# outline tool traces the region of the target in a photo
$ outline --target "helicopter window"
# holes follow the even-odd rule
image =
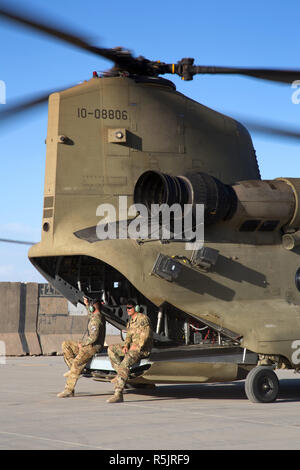
[[[250,220],[246,221],[240,226],[239,231],[244,232],[248,231],[251,232],[256,230],[261,221],[262,220]]]
[[[298,268],[295,275],[295,283],[298,290],[300,291],[300,268]]]
[[[271,221],[267,221],[263,222],[259,229],[259,231],[267,232],[272,231],[276,229],[279,223],[279,221],[277,220],[269,220]]]

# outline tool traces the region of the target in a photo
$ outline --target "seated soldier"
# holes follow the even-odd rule
[[[101,301],[95,299],[90,305],[88,299],[84,297],[84,302],[88,310],[89,323],[87,327],[88,335],[87,339],[79,343],[72,341],[67,341],[63,342],[62,347],[64,359],[70,370],[63,375],[67,377],[67,379],[64,391],[56,395],[60,398],[62,398],[74,396],[74,389],[80,375],[87,363],[95,354],[100,352],[103,348],[106,331],[106,322],[100,310],[101,306]]]
[[[138,362],[143,358],[148,357],[152,348],[153,334],[149,318],[146,315],[139,312],[139,308],[134,300],[130,299],[127,303],[127,312],[129,316],[129,320],[127,324],[127,331],[125,343],[113,345],[108,347],[108,355],[111,361],[112,367],[116,370],[117,374],[116,378],[112,380],[115,384],[115,388],[114,395],[106,402],[111,403],[123,402],[123,391],[129,376],[131,366]]]

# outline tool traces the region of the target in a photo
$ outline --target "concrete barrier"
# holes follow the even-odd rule
[[[38,283],[27,283],[26,286],[25,316],[24,325],[24,334],[27,345],[29,355],[38,355],[42,354],[40,343],[37,332],[38,310],[39,297],[38,294]]]
[[[42,352],[44,355],[55,354],[61,354],[62,352],[61,346],[63,341],[67,340],[80,341],[86,331],[88,319],[87,316],[74,316],[54,314],[38,314],[38,320],[37,331],[41,346]]]
[[[41,347],[42,354],[46,355],[57,354],[61,354],[62,350],[61,346],[63,341],[67,340],[80,341],[86,330],[88,318],[85,311],[85,315],[76,316],[70,315],[68,305],[69,303],[63,296],[50,286],[45,284],[39,284],[38,312],[37,331]],[[74,313],[76,311],[74,306]]]
[[[43,354],[61,354],[62,352],[61,348],[62,342],[66,340],[79,341],[81,340],[87,328],[88,319],[87,315],[70,315],[68,309],[68,301],[60,295],[54,296],[39,297],[38,321],[37,330]]]
[[[29,352],[24,333],[25,311],[25,298],[24,285],[17,283],[4,282],[0,284],[0,297],[1,301],[0,306],[0,341],[4,341],[5,345],[6,355],[22,355]]]
[[[87,331],[88,320],[87,311],[82,305],[74,306],[63,297],[53,293],[53,296],[45,295],[40,295],[39,299],[38,320],[38,325],[37,330],[41,345],[42,353],[46,355],[62,353],[61,346],[63,341],[67,340],[71,340],[80,342]],[[105,344],[108,345],[113,343],[120,342],[120,338],[119,331],[111,325],[107,325],[106,331],[107,335]],[[40,288],[40,292],[45,292],[46,290]]]
[[[73,305],[71,309],[68,301],[50,287],[35,283],[19,283],[1,282],[0,287],[0,341],[4,343],[7,356],[24,355],[39,355],[62,354],[61,345],[63,341],[68,340],[80,341],[87,330],[88,317],[80,306],[76,309]],[[106,345],[122,341],[121,340],[118,330],[110,325],[107,325]]]
[[[67,315],[69,314],[68,307],[68,302],[63,296],[59,297],[39,296],[38,301],[38,314],[41,315]]]
[[[37,329],[40,341],[42,352],[43,355],[61,354],[62,350],[61,346],[63,341],[67,340],[71,340],[80,342],[87,331],[88,318],[87,315],[62,315],[40,314],[38,317],[38,327]],[[107,325],[107,333],[104,345],[107,346],[122,342],[120,335],[115,333],[119,331],[110,325]]]
[[[122,340],[120,335],[115,334],[113,335],[106,335],[104,346],[109,346],[113,344],[117,344],[122,343]]]

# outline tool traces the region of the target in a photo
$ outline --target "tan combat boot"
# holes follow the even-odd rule
[[[67,388],[65,388],[61,393],[57,394],[57,397],[62,398],[70,397],[74,397],[74,390],[71,390]]]
[[[108,400],[107,399],[107,403],[119,403],[124,401],[123,397],[123,393],[121,392],[115,392],[113,396]]]

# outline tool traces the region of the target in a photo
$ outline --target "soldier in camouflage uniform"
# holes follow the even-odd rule
[[[105,320],[100,311],[100,301],[96,300],[89,306],[88,298],[84,298],[84,302],[88,310],[89,321],[87,329],[88,331],[88,338],[79,343],[72,341],[67,341],[63,342],[62,347],[64,359],[70,370],[63,375],[67,377],[67,380],[64,391],[56,395],[60,398],[74,396],[74,390],[78,379],[82,371],[87,363],[96,353],[100,352],[103,348],[105,338],[106,328]]]
[[[148,318],[145,314],[139,313],[136,309],[136,303],[132,300],[127,301],[127,312],[130,318],[127,324],[127,331],[125,343],[108,346],[108,353],[111,363],[117,374],[116,378],[112,380],[115,384],[115,391],[113,396],[106,402],[111,403],[123,402],[123,391],[130,372],[130,367],[150,354],[152,347],[152,340],[153,334],[150,322]]]

